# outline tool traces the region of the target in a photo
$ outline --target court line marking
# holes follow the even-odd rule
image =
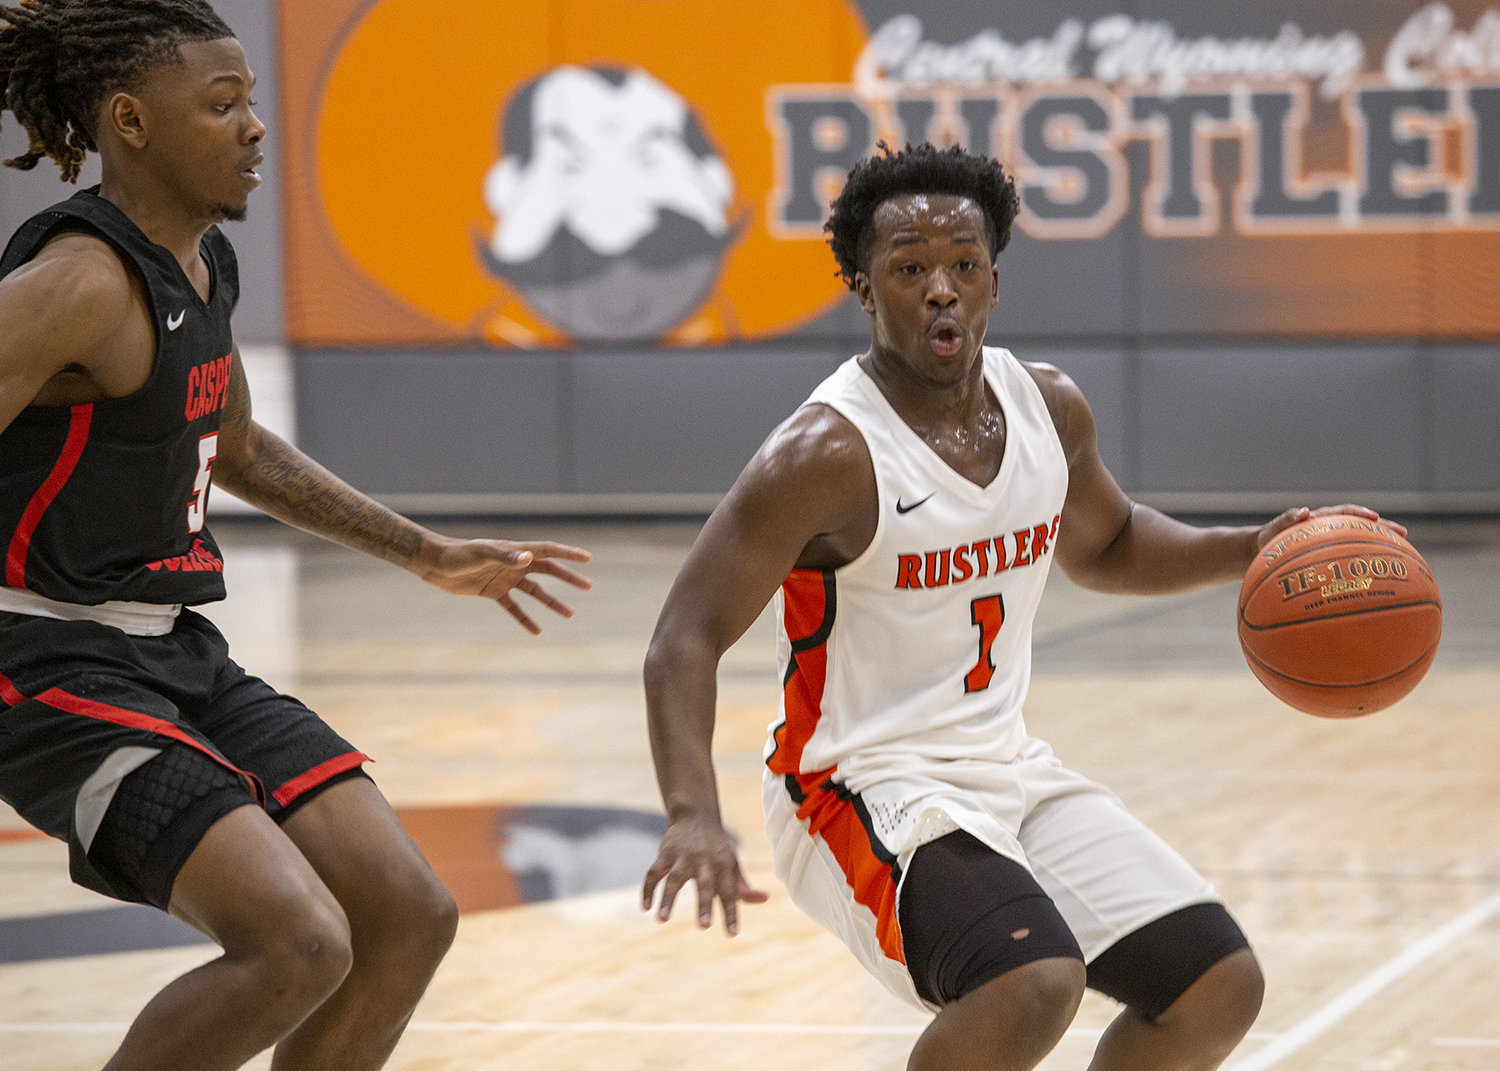
[[[1268,1045],[1229,1067],[1225,1071],[1263,1071],[1318,1037],[1368,1001],[1389,985],[1464,935],[1500,912],[1500,893],[1496,893],[1416,942],[1394,958],[1388,961]]]
[[[526,1022],[522,1021],[468,1022],[423,1021],[409,1023],[408,1032],[453,1033],[469,1032],[490,1033],[727,1033],[752,1034],[908,1035],[920,1033],[928,1024],[891,1024],[702,1023],[644,1022],[640,1023],[574,1022]],[[0,1023],[0,1033],[30,1033],[49,1034],[125,1032],[129,1023]],[[1067,1037],[1096,1039],[1102,1035],[1103,1028],[1072,1027],[1065,1032]],[[1250,1038],[1272,1040],[1280,1035],[1251,1031]]]

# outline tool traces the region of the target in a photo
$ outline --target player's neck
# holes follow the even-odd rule
[[[860,363],[901,418],[915,429],[939,425],[966,426],[977,423],[984,413],[987,403],[984,385],[982,350],[977,351],[962,378],[950,383],[928,378],[894,354],[885,352],[877,343],[860,359]]]
[[[190,210],[159,184],[143,176],[130,176],[129,181],[106,170],[101,185],[100,196],[120,209],[142,232],[150,241],[168,250],[189,274],[200,255],[200,242],[212,222],[199,211]]]

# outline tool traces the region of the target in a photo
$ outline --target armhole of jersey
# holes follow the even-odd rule
[[[1067,456],[1053,416],[1039,385],[1025,363],[1007,349],[996,347],[1001,356],[998,361],[1004,362],[1008,357],[1019,377],[1025,383],[1021,390],[1029,390],[1032,401],[1040,408],[1040,414],[1065,465]]]
[[[877,526],[867,547],[857,557],[832,570],[836,573],[862,564],[876,552],[886,529],[885,511],[881,499],[880,478],[875,459],[875,451],[860,424],[837,402],[828,398],[814,397],[803,404],[818,404],[826,406],[849,423],[859,435],[865,446],[875,484],[877,519]]]

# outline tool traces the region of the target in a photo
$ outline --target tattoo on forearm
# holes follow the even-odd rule
[[[253,462],[226,479],[227,488],[287,523],[397,564],[409,564],[422,547],[422,532],[416,525],[356,490],[299,451],[272,434],[260,431]]]

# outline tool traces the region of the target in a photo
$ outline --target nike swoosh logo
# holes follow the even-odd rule
[[[905,514],[919,507],[933,496],[936,492],[932,492],[927,496],[909,505],[903,506],[899,497],[895,507],[898,514]]]
[[[174,316],[169,315],[167,319],[167,327],[169,331],[175,331],[180,327],[184,319],[186,310],[184,309]]]

